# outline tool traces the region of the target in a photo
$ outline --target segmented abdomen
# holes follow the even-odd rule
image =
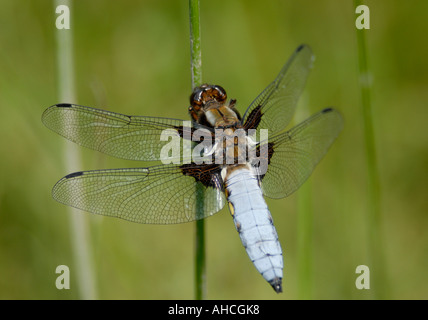
[[[278,292],[282,291],[281,285],[283,274],[283,261],[281,248],[271,215],[264,199],[256,176],[250,170],[244,167],[235,170],[226,175],[226,185],[229,202],[232,207],[231,210],[236,228],[249,257],[257,269],[262,275],[272,286]]]

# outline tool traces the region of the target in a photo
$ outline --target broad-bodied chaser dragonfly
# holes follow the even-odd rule
[[[54,200],[96,214],[116,217],[135,222],[153,224],[170,224],[187,222],[205,218],[219,212],[227,202],[237,230],[249,257],[257,269],[278,293],[282,291],[283,266],[282,251],[272,218],[263,196],[276,199],[288,196],[298,189],[311,173],[341,131],[343,123],[340,113],[331,108],[324,109],[287,131],[286,127],[291,120],[312,64],[313,56],[311,49],[305,45],[300,45],[275,79],[252,102],[242,117],[236,108],[236,100],[227,101],[226,91],[220,86],[204,84],[194,89],[190,97],[189,113],[192,121],[184,122],[178,119],[136,116],[130,116],[68,103],[53,105],[43,113],[42,120],[46,126],[64,137],[78,144],[119,158],[144,161],[163,160],[162,151],[174,136],[181,142],[179,146],[190,145],[190,149],[195,148],[195,140],[204,144],[198,151],[203,160],[216,160],[199,162],[185,156],[185,148],[180,148],[175,160],[183,161],[142,168],[130,168],[73,172],[57,182],[52,191]],[[197,129],[205,134],[203,138],[194,138]],[[267,138],[257,141],[263,130],[267,132]],[[232,161],[226,162],[226,158],[232,151]],[[221,129],[224,135],[220,139],[216,134]],[[262,161],[268,166],[264,170],[260,170]],[[162,137],[167,132],[171,139]],[[214,141],[210,146],[207,140]]]

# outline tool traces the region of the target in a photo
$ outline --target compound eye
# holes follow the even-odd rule
[[[227,96],[226,92],[224,88],[218,85],[216,85],[212,87],[216,92],[216,100],[220,102],[222,102],[226,101],[227,97]]]
[[[203,90],[199,89],[201,88],[196,88],[194,92],[191,94],[190,99],[190,104],[193,106],[201,106],[202,104],[202,96]]]
[[[218,85],[216,85],[212,87],[217,90],[222,95],[226,95],[226,92],[224,88]]]
[[[200,107],[205,105],[210,102],[215,101],[222,103],[226,102],[227,96],[225,90],[221,86],[204,84],[199,87],[196,87],[190,97],[190,104],[194,107]]]

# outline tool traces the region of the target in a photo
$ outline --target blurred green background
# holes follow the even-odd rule
[[[296,47],[302,43],[310,44],[317,58],[300,104],[313,113],[327,106],[336,106],[344,116],[346,126],[337,141],[311,177],[313,220],[311,272],[311,297],[319,299],[367,299],[377,297],[372,274],[372,290],[357,290],[355,268],[362,264],[370,266],[368,233],[370,220],[367,214],[368,188],[358,76],[358,56],[355,22],[356,16],[353,1],[250,1],[201,1],[203,80],[224,86],[230,98],[238,98],[238,107],[242,112],[257,94],[272,80]],[[0,299],[80,299],[76,262],[71,252],[72,236],[68,209],[51,198],[51,187],[66,174],[64,152],[67,141],[44,127],[40,120],[43,110],[58,101],[58,74],[56,69],[55,8],[53,1],[2,0],[0,4]],[[369,64],[373,81],[372,102],[378,164],[381,186],[382,234],[387,282],[382,289],[393,299],[428,299],[428,133],[426,123],[428,119],[427,1],[395,1],[365,1],[370,9],[371,29],[366,32]],[[74,43],[76,86],[76,103],[128,114],[188,119],[187,108],[191,88],[188,1],[92,1],[74,1],[71,8]],[[88,221],[97,295],[101,299],[192,299],[194,295],[194,224],[163,226],[143,225],[79,212]],[[207,271],[207,299],[298,299],[298,192],[286,199],[268,201],[284,252],[284,293],[278,296],[250,263],[226,208],[206,221]],[[93,151],[78,147],[83,160],[82,170],[106,168],[147,166],[146,163],[116,160]],[[71,290],[57,290],[55,268],[64,264],[71,268]]]

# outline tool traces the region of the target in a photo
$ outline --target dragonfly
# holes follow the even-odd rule
[[[237,108],[235,99],[228,100],[225,89],[218,85],[202,84],[191,92],[189,108],[190,122],[177,119],[127,115],[69,103],[60,103],[47,108],[42,116],[43,123],[50,129],[62,136],[82,146],[122,159],[145,161],[163,161],[158,165],[147,167],[81,171],[68,174],[56,183],[52,191],[53,198],[59,202],[91,213],[119,218],[143,224],[173,224],[193,221],[211,216],[220,211],[227,203],[237,231],[250,259],[258,271],[277,293],[282,292],[283,267],[283,254],[271,214],[264,197],[276,199],[287,197],[298,189],[307,179],[338,136],[343,126],[342,114],[332,108],[325,108],[292,128],[287,128],[292,119],[314,59],[311,48],[307,45],[299,45],[277,76],[253,101],[241,116]],[[180,147],[167,151],[169,162],[165,164],[165,149],[174,139]],[[192,152],[198,148],[199,159],[194,158]]]

